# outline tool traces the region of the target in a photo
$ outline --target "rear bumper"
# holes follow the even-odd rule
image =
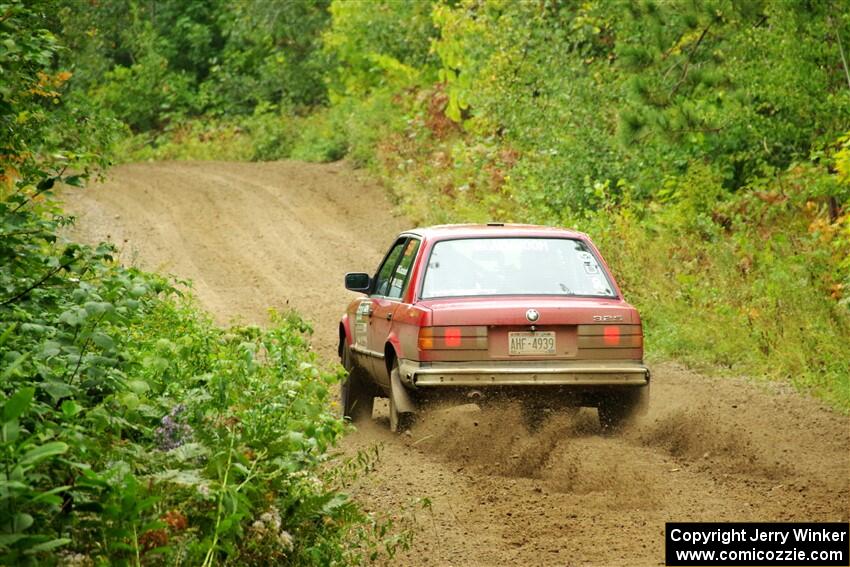
[[[576,387],[613,386],[636,387],[649,385],[650,370],[641,363],[628,361],[501,361],[421,363],[416,361],[402,359],[398,362],[402,382],[408,387],[417,389],[470,387],[475,388],[498,387],[523,387],[546,386]]]

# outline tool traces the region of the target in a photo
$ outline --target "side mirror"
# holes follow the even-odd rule
[[[358,273],[347,273],[345,276],[345,286],[348,290],[357,292],[366,293],[370,292],[372,281],[368,273]]]

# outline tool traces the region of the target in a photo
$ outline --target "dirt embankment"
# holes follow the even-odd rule
[[[553,416],[535,433],[524,429],[517,408],[509,406],[483,411],[472,405],[433,410],[409,435],[397,437],[387,432],[386,417],[379,417],[345,439],[343,450],[349,454],[380,445],[380,458],[373,473],[356,480],[352,492],[369,509],[391,513],[425,496],[432,500],[431,512],[419,512],[414,546],[396,562],[407,565],[662,565],[664,521],[848,521],[850,510],[850,420],[785,387],[746,380],[706,377],[668,363],[653,365],[653,410],[642,422],[619,436],[601,436],[592,410],[584,410],[576,416]],[[232,319],[263,324],[267,308],[295,307],[316,325],[316,350],[328,360],[335,356],[338,318],[351,295],[341,287],[344,271],[372,270],[405,220],[394,215],[382,190],[360,180],[344,165],[213,163],[136,164],[114,168],[108,182],[88,190],[67,192],[67,207],[80,218],[77,234],[86,240],[112,240],[122,247],[124,261],[191,279],[200,301],[223,323]]]

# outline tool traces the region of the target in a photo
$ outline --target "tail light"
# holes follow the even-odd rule
[[[580,349],[619,348],[640,348],[644,345],[641,325],[603,325],[578,325],[578,345]]]
[[[418,339],[418,346],[420,350],[449,350],[453,349],[464,350],[476,350],[487,349],[487,327],[483,326],[453,326],[451,327],[424,327],[420,328]]]
[[[420,350],[429,350],[434,349],[434,327],[421,327],[419,333],[418,342],[418,346]]]
[[[603,330],[603,342],[605,346],[619,346],[620,342],[620,327],[615,325],[611,325],[609,326],[605,326]]]
[[[460,327],[447,327],[444,331],[444,339],[446,347],[455,348],[462,346],[462,332]]]

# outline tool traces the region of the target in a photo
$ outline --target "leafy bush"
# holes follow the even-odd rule
[[[53,235],[65,219],[47,220],[7,200],[0,204],[3,233],[0,275],[0,355],[3,359],[0,488],[3,521],[0,554],[3,563],[38,562],[57,553],[108,563],[169,562],[209,565],[226,556],[245,564],[263,564],[272,556],[278,564],[348,564],[375,545],[368,519],[327,481],[327,452],[346,428],[331,407],[329,387],[341,377],[320,370],[306,340],[310,329],[297,315],[277,316],[268,331],[253,327],[220,329],[162,278],[113,264],[109,247],[89,248],[57,241]]]
[[[190,80],[186,75],[169,71],[167,67],[167,60],[158,54],[151,53],[130,67],[117,66],[105,75],[105,83],[90,92],[94,102],[108,111],[134,131],[148,131],[165,125],[164,119],[177,117],[191,109]]]
[[[220,51],[216,51],[213,60],[217,63],[199,85],[199,91],[207,94],[212,112],[227,114],[245,114],[256,113],[258,107],[269,105],[297,108],[311,107],[325,102],[327,96],[323,76],[326,62],[321,50],[321,33],[329,19],[328,0],[274,4],[261,0],[249,0],[241,2],[223,2],[215,7],[224,41]]]
[[[271,106],[259,105],[255,110],[252,116],[245,121],[246,138],[250,141],[251,149],[251,160],[266,161],[284,158],[288,157],[291,153],[298,136],[296,129],[299,120],[289,112],[280,112]]]
[[[216,120],[204,121],[196,120],[171,125],[160,132],[143,132],[136,134],[129,133],[113,145],[112,150],[116,160],[123,162],[161,160],[249,160],[254,156],[256,143],[248,133],[245,128]]]
[[[328,162],[342,159],[346,154],[348,146],[348,140],[345,134],[344,126],[339,122],[340,114],[329,111],[323,110],[301,119],[299,123],[300,132],[293,144],[292,151],[287,157],[314,162]]]
[[[831,224],[827,213],[804,188],[833,180],[826,170],[810,165],[799,165],[757,192],[744,193],[729,200],[704,199],[700,202],[674,190],[665,201],[608,209],[602,214],[576,220],[574,224],[594,235],[615,271],[629,299],[642,309],[648,344],[654,354],[661,354],[701,366],[708,364],[725,372],[786,380],[846,411],[850,408],[850,361],[844,342],[850,330],[850,313],[841,302],[843,286],[840,262],[850,251],[846,241],[842,244],[832,232],[847,229],[847,218]],[[680,183],[686,187],[697,183],[706,194],[723,194],[720,178],[692,175]],[[802,192],[786,192],[790,186]]]

